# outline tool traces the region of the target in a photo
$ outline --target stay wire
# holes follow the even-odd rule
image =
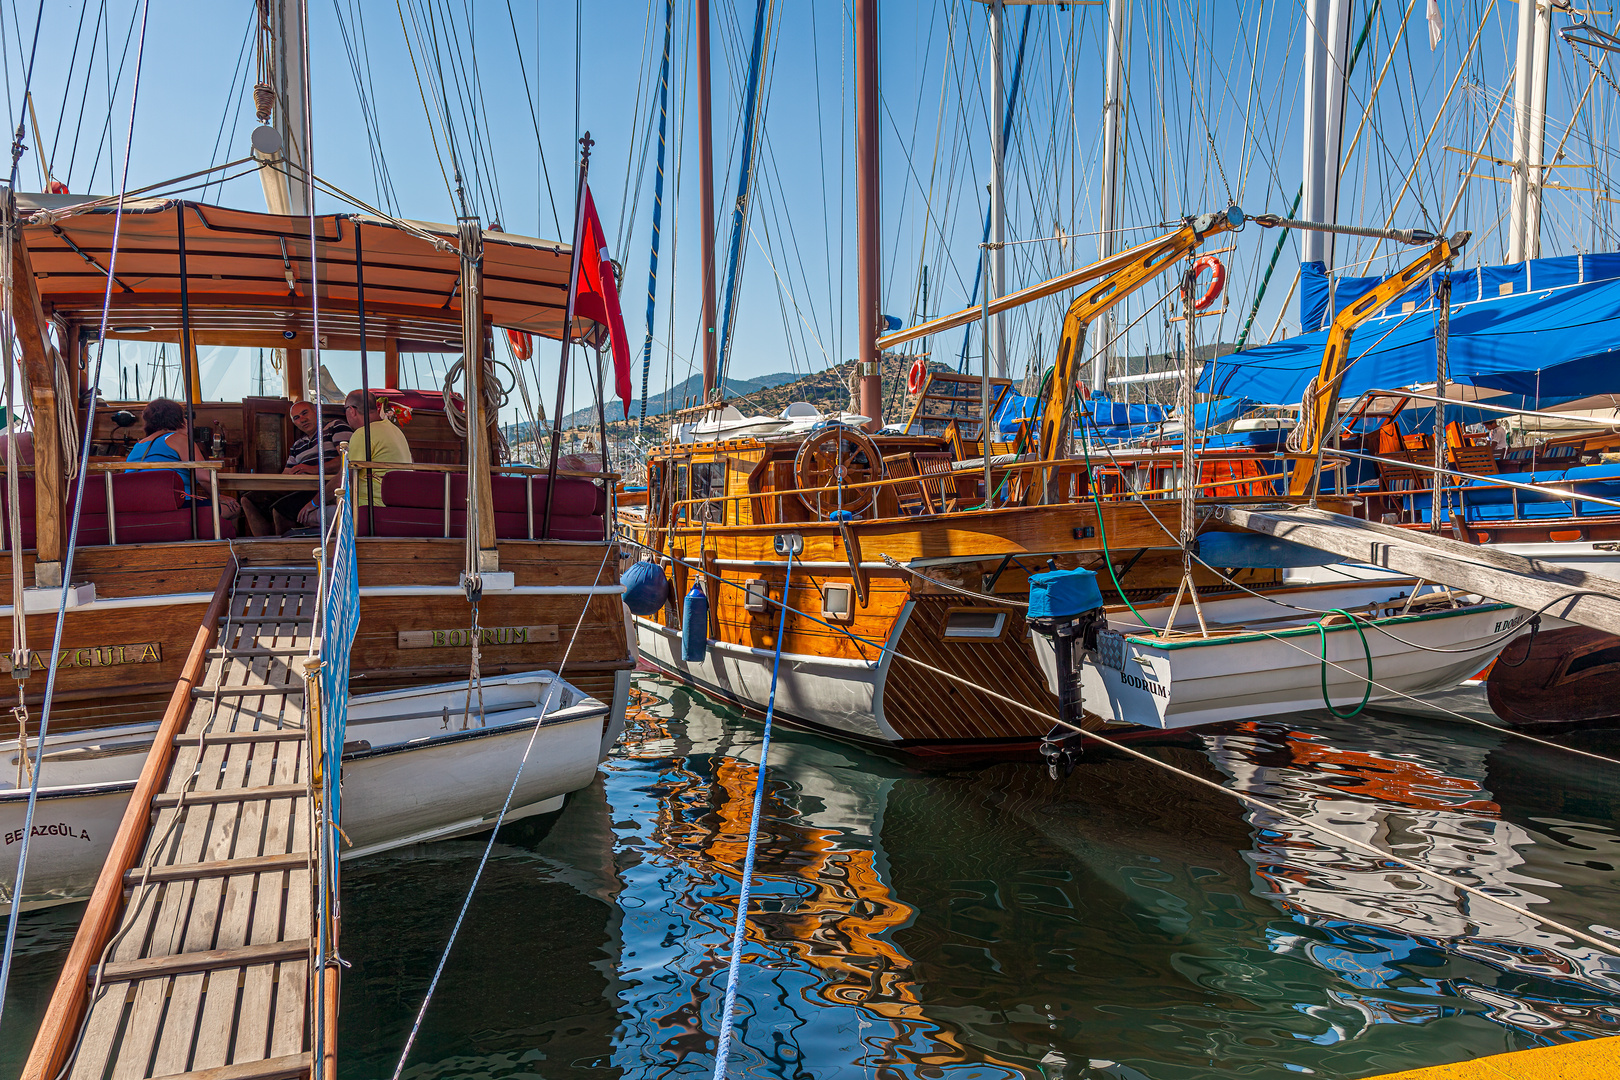
[[[1447,875],[1308,819],[1304,816],[1243,791],[1230,788],[1177,767],[1120,742],[1064,720],[1052,714],[899,651],[886,644],[858,636],[846,628],[794,608],[794,614],[841,633],[853,641],[874,648],[1027,713],[1055,727],[1061,727],[1258,809],[1325,833],[1346,844],[1485,901],[1552,928],[1613,955],[1620,956],[1620,941],[1604,940],[1463,883]],[[704,568],[702,564],[679,558],[681,565],[738,590],[745,590],[745,586]],[[644,549],[662,557],[670,557],[621,533],[620,542]]]
[[[420,1007],[399,1059],[392,1073],[392,1080],[399,1080],[409,1054],[419,1033],[427,1011],[491,854],[502,824],[511,804],[538,735],[550,711],[557,682],[552,682],[548,687],[508,792],[492,826],[489,837]],[[579,639],[583,622],[591,607],[592,596],[587,595],[584,599],[579,617],[556,673],[555,680],[561,680],[574,646]],[[615,545],[608,544],[592,584],[593,589],[600,580],[609,560],[617,549]]]
[[[68,595],[78,543],[85,483],[80,481],[75,490],[72,524],[62,568],[62,588],[56,616],[49,667],[36,745],[39,763],[43,762],[57,678]],[[16,934],[21,911],[32,829],[39,796],[41,768],[36,766],[31,780],[3,952],[0,956],[0,1017],[3,1012],[14,955]],[[91,388],[99,387],[123,216],[122,196],[115,215],[98,337],[97,361]],[[150,0],[142,0],[139,43],[137,50],[120,191],[127,187]],[[79,473],[80,477],[87,476],[95,409],[87,409]],[[16,164],[14,157],[12,176],[14,187]]]
[[[793,555],[790,551],[787,562],[766,712],[763,723],[763,733],[752,808],[731,945],[731,951],[717,1043],[713,1080],[724,1080],[727,1070],[742,953],[765,789],[775,705],[793,567]]]

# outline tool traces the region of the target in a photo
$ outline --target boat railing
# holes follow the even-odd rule
[[[209,508],[215,540],[221,537],[221,521],[219,511],[218,473],[225,468],[226,462],[214,460],[133,462],[125,461],[90,461],[86,466],[88,473],[101,475],[104,488],[109,547],[118,545],[117,524],[116,489],[113,480],[115,474],[134,473],[145,471],[171,471],[206,472],[209,484]],[[12,541],[10,517],[7,513],[0,522],[0,550],[9,550]],[[22,475],[33,475],[37,466],[18,464],[18,472]],[[67,509],[71,518],[71,503]]]
[[[955,490],[957,504],[982,496],[982,473],[955,468],[949,473],[894,475],[876,479],[802,488],[766,489],[737,494],[712,495],[676,500],[670,506],[676,523],[719,523],[727,517],[740,518],[732,506],[747,501],[923,486],[931,502],[939,502],[939,495],[929,489],[966,480],[974,487],[971,495]],[[1088,465],[1084,459],[1067,457],[1027,461],[991,461],[994,492],[1009,492],[1003,499],[992,498],[984,510],[1022,506],[1022,496],[1034,474],[1050,471],[1086,477]],[[1199,452],[1199,464],[1223,462],[1281,464],[1314,463],[1315,456],[1288,452]],[[1255,492],[1253,486],[1287,480],[1290,471],[1286,468],[1259,476],[1231,476],[1202,481],[1193,486],[1196,491],[1250,486],[1249,494],[1232,497],[1281,498],[1275,491]],[[1097,493],[1099,500],[1112,503],[1152,495],[1176,496],[1183,490],[1179,486]],[[1139,467],[1149,466],[1160,460],[1169,465],[1179,465],[1179,450],[1159,456],[1134,458],[1128,464]],[[1086,501],[1092,497],[1088,479],[1062,501]],[[1093,457],[1088,469],[1093,474],[1110,466],[1108,459]],[[1324,472],[1347,469],[1348,461],[1336,460],[1324,465]],[[1012,483],[1015,478],[1024,480],[1024,485]],[[725,505],[725,514],[715,509]]]
[[[1400,466],[1433,475],[1447,476],[1470,482],[1466,484],[1440,484],[1442,491],[1471,492],[1505,489],[1530,492],[1544,497],[1553,496],[1553,501],[1571,503],[1572,516],[1580,516],[1580,503],[1593,503],[1620,510],[1620,501],[1592,494],[1582,493],[1555,483],[1528,483],[1509,480],[1502,477],[1465,472],[1452,468],[1442,468],[1415,462],[1401,461]],[[1341,449],[1334,452],[1352,458],[1374,462],[1386,462],[1390,460],[1376,455]],[[1434,487],[1392,493],[1401,498],[1422,494],[1432,494]],[[1515,498],[1514,507],[1517,516],[1518,506]]]
[[[450,539],[454,534],[452,487],[454,475],[467,475],[468,467],[464,464],[451,464],[373,461],[361,459],[346,461],[355,492],[366,492],[374,475],[391,472],[437,473],[442,475],[442,536]],[[545,486],[541,487],[537,503],[535,480],[545,480],[553,473],[545,466],[511,464],[490,466],[490,472],[495,475],[521,478],[524,482],[525,539],[541,539],[537,534],[537,504],[539,520],[543,525],[545,510]],[[558,479],[600,481],[610,493],[620,474],[558,468],[554,474]],[[375,535],[375,523],[368,517],[366,535]],[[357,499],[365,508],[370,509],[367,497],[362,493]]]
[[[1363,392],[1344,413],[1347,418],[1357,418],[1371,402],[1379,398],[1397,398],[1422,401],[1450,406],[1460,409],[1475,409],[1504,415],[1531,416],[1584,424],[1596,427],[1606,426],[1613,431],[1620,432],[1620,416],[1612,423],[1605,425],[1590,415],[1564,413],[1551,410],[1497,406],[1479,401],[1467,401],[1449,398],[1408,390],[1373,389]]]

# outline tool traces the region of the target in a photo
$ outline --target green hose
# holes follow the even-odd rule
[[[1373,668],[1369,645],[1357,618],[1349,612],[1342,609],[1330,609],[1334,613],[1344,615],[1356,630],[1361,640],[1367,669],[1366,684],[1362,700],[1353,710],[1346,714],[1340,713],[1332,706],[1327,687],[1326,674],[1328,661],[1326,629],[1320,620],[1313,621],[1311,625],[1318,629],[1322,650],[1320,669],[1321,690],[1325,707],[1336,718],[1346,720],[1358,716],[1365,708],[1369,701],[1372,687]]]
[[[1125,593],[1115,571],[1107,540],[1106,529],[1103,519],[1103,513],[1089,455],[1089,439],[1082,421],[1081,432],[1081,440],[1089,489],[1092,496],[1097,515],[1098,529],[1105,563],[1117,592],[1132,614],[1147,629],[1156,629],[1139,613]]]

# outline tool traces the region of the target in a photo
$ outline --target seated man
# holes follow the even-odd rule
[[[341,447],[352,430],[346,420],[336,419],[328,422],[317,437],[316,431],[319,415],[315,404],[298,400],[289,409],[289,418],[301,435],[292,445],[284,466],[283,474],[316,475],[323,456],[328,475],[335,476],[341,473]],[[249,493],[243,498],[243,505],[254,534],[262,536],[286,533],[296,526],[300,512],[311,499],[304,491],[261,491]]]
[[[346,417],[353,430],[347,441],[346,461],[371,461],[409,464],[413,461],[411,449],[405,436],[389,418],[386,397],[373,395],[370,423],[364,410],[365,394],[360,389],[349,393],[345,400]],[[387,469],[374,469],[356,478],[355,505],[357,512],[362,508],[384,505],[381,492],[382,478]],[[313,500],[300,512],[299,521],[305,525],[316,525],[319,520],[319,504]],[[335,490],[338,484],[335,478],[328,486],[329,493]]]

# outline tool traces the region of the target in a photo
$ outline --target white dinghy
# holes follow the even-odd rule
[[[1270,589],[1262,597],[1244,592],[1201,598],[1201,614],[1189,603],[1137,604],[1143,623],[1127,610],[1095,617],[1091,631],[1071,649],[1055,634],[1032,633],[1032,646],[1053,692],[1064,698],[1059,656],[1069,654],[1084,711],[1107,721],[1169,729],[1333,707],[1339,709],[1449,690],[1476,673],[1513,639],[1529,611],[1412,580],[1387,579]],[[1036,579],[1078,573],[1060,570]],[[1032,589],[1032,621],[1036,616],[1036,591]]]
[[[561,809],[567,794],[586,787],[619,733],[610,723],[610,705],[589,696],[548,671],[534,671],[482,680],[483,713],[465,681],[353,696],[350,700],[343,760],[345,859],[489,829],[501,809],[537,722],[539,730],[504,822]],[[42,771],[26,880],[25,909],[66,902],[88,895],[101,870],[158,726],[148,724],[49,737],[37,765]],[[17,845],[23,834],[29,783],[13,786],[18,763],[13,751],[0,799],[0,910],[7,908],[14,894]]]

